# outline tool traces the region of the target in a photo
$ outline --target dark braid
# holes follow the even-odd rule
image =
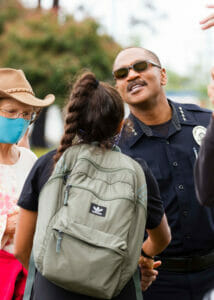
[[[112,146],[112,139],[116,134],[120,124],[124,116],[124,110],[123,101],[117,91],[113,87],[106,83],[102,82],[98,82],[94,74],[90,72],[86,72],[75,83],[71,94],[69,100],[67,108],[67,112],[65,121],[64,134],[61,140],[60,145],[54,158],[55,163],[57,162],[66,149],[75,144],[80,143],[90,143],[95,141],[99,143],[101,147],[107,148]]]

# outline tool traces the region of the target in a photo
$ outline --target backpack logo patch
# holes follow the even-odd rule
[[[91,203],[90,209],[89,212],[95,215],[105,217],[106,213],[106,209],[108,208],[101,206],[100,206],[94,203]]]

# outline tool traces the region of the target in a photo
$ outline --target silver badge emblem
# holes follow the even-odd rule
[[[201,143],[206,133],[206,129],[207,130],[204,126],[197,126],[195,127],[194,127],[192,132],[193,134],[193,136],[195,140],[198,145],[201,145]]]

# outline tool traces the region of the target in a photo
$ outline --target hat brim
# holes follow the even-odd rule
[[[10,94],[0,90],[0,98],[4,97],[5,98],[13,99],[22,103],[33,106],[38,107],[46,107],[50,105],[54,102],[55,98],[56,97],[52,94],[48,94],[43,100],[33,96],[32,94],[25,92],[15,92]]]

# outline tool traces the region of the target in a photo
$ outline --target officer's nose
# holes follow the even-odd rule
[[[134,69],[130,69],[127,77],[127,80],[130,81],[134,80],[134,79],[139,77],[140,75],[138,71],[137,73]]]

